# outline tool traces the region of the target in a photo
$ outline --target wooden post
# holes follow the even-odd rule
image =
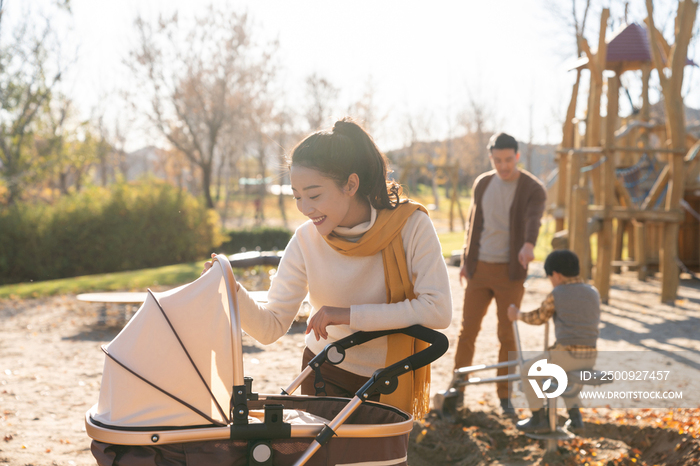
[[[633,259],[637,262],[637,273],[639,281],[645,281],[647,276],[646,249],[646,239],[644,222],[640,221],[629,222],[628,235],[628,252]],[[648,123],[650,118],[649,83],[652,66],[648,63],[642,65],[642,104],[640,112],[640,118],[644,123]],[[649,147],[649,129],[642,129],[639,141],[643,147]],[[654,205],[655,200],[649,198],[647,203],[640,208],[644,209]],[[649,157],[655,158],[655,154],[649,153]]]
[[[601,119],[600,108],[603,85],[603,73],[606,64],[607,48],[605,37],[610,12],[608,8],[604,8],[601,13],[597,52],[593,54],[585,38],[578,36],[579,46],[585,53],[589,60],[588,65],[590,76],[589,97],[586,124],[586,147],[599,147],[601,143]],[[593,186],[594,201],[597,205],[602,205],[601,174],[602,170],[599,166],[590,173]],[[592,164],[600,160],[600,155],[592,155]]]
[[[643,122],[648,123],[650,116],[649,89],[649,81],[651,73],[651,66],[649,63],[642,65],[642,105],[640,113],[640,117]],[[643,132],[642,140],[644,148],[648,146],[648,130]]]
[[[624,235],[628,222],[621,219],[616,219],[614,223],[614,243],[613,252],[614,250],[613,259],[615,261],[622,261],[622,253],[623,247]],[[621,266],[613,266],[611,271],[615,274],[621,273]]]
[[[671,48],[654,25],[652,0],[646,0],[648,16],[646,20],[649,32],[653,64],[656,69],[664,98],[667,135],[671,141],[671,147],[678,150],[686,148],[685,133],[684,106],[681,91],[687,58],[688,46],[693,34],[693,27],[698,7],[697,0],[680,0],[675,20],[675,42]],[[664,235],[660,259],[660,264],[662,271],[662,282],[661,301],[665,303],[674,303],[679,283],[679,272],[677,264],[679,223],[672,222],[664,224]],[[678,209],[684,189],[683,156],[673,153],[669,157],[670,168],[668,190],[666,197],[666,210]],[[659,51],[660,47],[667,51],[667,61],[663,60]],[[664,71],[665,65],[670,69],[670,74]]]
[[[570,246],[573,252],[577,254],[579,261],[581,277],[585,280],[587,276],[590,265],[590,244],[588,232],[588,207],[590,194],[587,187],[577,185],[573,187],[572,198],[571,225],[569,229],[570,239]]]
[[[678,253],[678,247],[679,223],[666,223],[664,226],[664,235],[662,248],[660,252],[660,265],[662,273],[662,280],[661,303],[674,304],[680,279],[679,275],[680,273],[676,260]]]
[[[564,211],[565,213],[563,218],[556,218],[555,223],[555,233],[564,230],[565,224],[564,220],[567,217],[566,210],[568,204],[567,199],[568,177],[568,154],[560,153],[558,163],[559,170],[558,172],[556,205],[559,209]]]
[[[580,184],[580,177],[581,159],[582,155],[575,154],[573,150],[569,152],[567,157],[568,161],[568,167],[566,208],[568,223],[567,228],[569,231],[570,238],[574,229],[572,224],[574,215],[574,209],[573,189]],[[573,244],[571,240],[569,244]]]
[[[638,265],[637,270],[638,280],[645,281],[648,273],[647,268],[646,239],[645,226],[644,222],[635,220],[633,222],[635,233],[634,232],[635,240],[635,258]]]
[[[620,80],[618,71],[615,76],[608,79],[608,101],[606,122],[605,143],[606,149],[604,153],[605,160],[601,167],[602,183],[601,202],[607,212],[614,206],[615,184],[614,144],[614,134],[617,124],[619,104],[619,96]],[[607,303],[609,297],[611,272],[613,256],[613,219],[609,216],[605,216],[601,230],[598,234],[596,270],[594,277],[602,302]]]
[[[555,233],[565,229],[565,218],[570,218],[570,212],[569,214],[571,186],[569,175],[569,158],[574,156],[560,152],[558,163],[559,171],[558,175],[557,196],[557,207],[562,209],[565,213],[564,218],[556,218]],[[575,145],[575,135],[576,129],[574,123],[581,76],[580,68],[577,73],[563,127],[562,148],[573,148]],[[566,228],[570,228],[570,225],[566,225]]]
[[[636,256],[636,246],[634,228],[633,224],[630,220],[626,222],[627,242],[627,249],[628,255],[631,260],[635,260]]]
[[[597,235],[598,239],[597,244],[597,255],[594,279],[595,284],[600,294],[601,302],[608,304],[610,285],[610,278],[612,265],[613,251],[613,231],[612,218],[608,217],[602,221],[602,227],[600,231]],[[607,160],[603,165],[607,165]]]

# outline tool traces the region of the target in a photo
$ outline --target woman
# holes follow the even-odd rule
[[[290,178],[297,207],[309,220],[298,228],[287,246],[276,275],[272,280],[267,303],[258,305],[241,285],[237,285],[242,329],[263,344],[273,343],[287,332],[308,292],[312,309],[308,322],[302,368],[329,343],[361,330],[371,331],[401,328],[416,324],[441,329],[451,324],[452,308],[448,276],[437,235],[424,207],[400,197],[400,185],[387,179],[387,162],[371,138],[360,126],[348,119],[337,121],[330,132],[318,132],[304,139],[292,152],[290,163]],[[412,354],[415,350],[413,340],[403,334],[378,339],[350,350],[340,366],[322,365],[327,394],[333,396],[352,396],[375,371]],[[429,367],[399,378],[399,389],[381,400],[421,417],[429,408]],[[302,394],[314,395],[314,380],[310,376],[302,385]],[[208,261],[205,271],[212,265]]]

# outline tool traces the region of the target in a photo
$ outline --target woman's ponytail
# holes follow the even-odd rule
[[[291,155],[291,165],[299,165],[318,170],[336,181],[340,187],[345,184],[352,173],[356,173],[360,179],[359,194],[367,197],[375,209],[393,209],[400,203],[401,187],[395,181],[387,179],[388,171],[386,158],[379,150],[370,135],[359,125],[347,117],[335,122],[331,131],[314,133],[296,146]]]

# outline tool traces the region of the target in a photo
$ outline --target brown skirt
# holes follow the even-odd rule
[[[370,378],[361,376],[342,369],[337,366],[327,362],[321,365],[321,375],[325,384],[325,390],[326,396],[336,396],[352,398],[355,394]],[[303,395],[316,396],[315,383],[315,372],[306,377],[301,385],[301,392]],[[316,356],[308,347],[304,349],[302,364],[302,370],[307,367],[308,363]],[[367,398],[372,401],[379,401],[379,394],[377,393]]]

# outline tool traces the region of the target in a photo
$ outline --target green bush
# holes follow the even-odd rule
[[[223,243],[218,249],[228,254],[239,253],[243,248],[247,251],[259,250],[283,250],[286,246],[292,236],[293,232],[285,228],[275,227],[256,227],[251,229],[231,230],[227,232],[229,240]]]
[[[117,184],[107,189],[94,187],[77,194],[63,197],[54,205],[31,204],[14,206],[0,211],[0,284],[59,278],[90,274],[122,271],[161,266],[206,258],[224,239],[219,230],[217,213],[207,209],[190,194],[166,183],[150,180],[132,184]]]

